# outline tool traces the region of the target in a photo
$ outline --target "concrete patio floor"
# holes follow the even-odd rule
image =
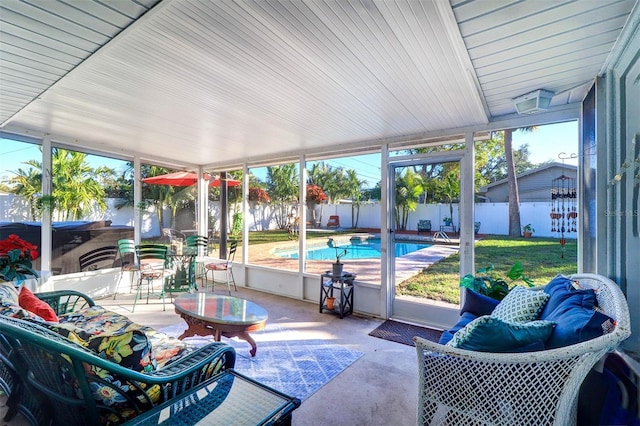
[[[293,416],[293,425],[364,425],[368,426],[385,425],[412,425],[416,423],[417,387],[417,369],[415,348],[369,336],[368,333],[382,323],[381,319],[352,315],[341,319],[336,315],[328,313],[319,313],[318,304],[255,291],[239,287],[237,292],[231,294],[262,305],[269,313],[268,323],[274,324],[303,333],[310,339],[325,339],[361,352],[363,356],[302,403]],[[151,299],[148,305],[143,301],[136,306],[135,313],[131,313],[133,294],[121,294],[114,301],[112,297],[95,300],[98,304],[129,317],[133,321],[159,329],[183,321],[175,312],[172,304],[168,304],[166,312],[162,310],[162,301],[157,298]],[[5,424],[18,425],[26,424],[25,419],[20,416]],[[226,294],[226,286],[217,284],[215,293]],[[260,356],[260,345],[256,356]],[[0,418],[4,414],[0,409]]]

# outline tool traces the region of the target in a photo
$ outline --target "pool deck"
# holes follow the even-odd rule
[[[429,236],[401,235],[401,239],[413,242],[432,244],[431,246],[396,258],[396,264],[395,275],[397,284],[420,272],[425,268],[459,251],[459,240],[453,239],[445,244],[439,241],[433,241]],[[257,265],[294,271],[298,270],[298,259],[288,259],[279,257],[274,254],[274,250],[278,249],[282,250],[292,246],[296,246],[296,240],[283,242],[255,245],[251,245],[249,263]],[[344,260],[345,270],[357,274],[358,281],[376,284],[380,284],[381,276],[381,259],[354,259],[352,260]],[[331,268],[331,261],[321,260],[307,260],[305,272],[311,274],[322,274]],[[352,235],[344,234],[337,236],[332,236],[338,244],[348,244]],[[379,237],[374,234],[355,234],[352,236],[364,237],[368,236]],[[235,261],[242,262],[242,253],[238,251]],[[313,245],[312,239],[307,246]],[[326,240],[321,243],[326,245]]]

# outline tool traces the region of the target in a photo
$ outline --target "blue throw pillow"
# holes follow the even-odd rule
[[[579,343],[602,335],[613,329],[615,321],[603,313],[595,310],[597,303],[594,289],[576,289],[569,278],[558,275],[543,290],[551,296],[541,314],[541,319],[557,322],[553,332],[545,344],[547,350]]]
[[[553,330],[554,322],[538,320],[525,323],[508,322],[492,316],[481,316],[473,321],[456,333],[451,341],[447,345],[462,349],[486,352],[519,352],[522,348],[537,342],[547,340]]]
[[[586,341],[603,335],[614,329],[614,320],[608,316],[600,312],[580,307],[571,307],[565,310],[559,308],[545,318],[547,320],[556,322],[556,326],[545,344],[546,349],[552,349],[566,346]]]
[[[544,289],[545,293],[549,294],[549,298],[541,313],[540,318],[544,319],[557,309],[561,309],[565,311],[570,307],[580,307],[592,310],[597,303],[594,289],[577,289],[573,287],[573,282],[568,278],[561,275],[558,275],[547,284]]]
[[[449,342],[453,337],[455,333],[477,318],[479,316],[469,312],[463,312],[458,321],[451,329],[443,332],[440,338],[438,343],[443,345]]]
[[[494,309],[500,302],[497,300],[485,295],[476,292],[470,289],[465,288],[464,302],[460,310],[461,314],[468,312],[473,314],[476,316],[490,315]]]

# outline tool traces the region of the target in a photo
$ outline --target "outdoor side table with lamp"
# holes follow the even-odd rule
[[[333,274],[332,271],[328,271],[320,276],[320,291],[319,312],[322,313],[325,309],[333,313],[339,314],[341,320],[345,315],[353,314],[353,298],[354,289],[353,282],[356,278],[356,274],[345,272],[338,276]],[[334,290],[340,293],[339,297],[335,297],[335,305],[331,308],[327,300],[334,297]]]

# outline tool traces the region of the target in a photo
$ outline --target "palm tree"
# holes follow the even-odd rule
[[[520,208],[519,210],[520,204],[518,186],[513,155],[512,138],[512,129],[508,129],[504,131],[504,137],[505,153],[507,168],[507,175],[509,195],[509,236],[516,237],[521,235]]]
[[[453,203],[456,198],[459,198],[460,190],[460,186],[459,167],[458,169],[452,170],[447,173],[441,183],[437,188],[438,194],[442,199],[443,201],[448,203],[450,212],[451,224],[455,227],[453,220]]]
[[[8,190],[17,195],[24,197],[29,203],[30,214],[33,221],[37,221],[38,212],[36,208],[36,201],[42,190],[42,182],[41,163],[34,160],[30,160],[24,163],[31,166],[29,169],[25,170],[21,168],[14,172],[16,176],[10,179],[9,183],[13,188]]]
[[[331,201],[331,193],[327,192],[327,188],[331,188],[331,167],[326,165],[324,162],[313,164],[309,170],[309,178],[307,183],[311,185],[315,185],[319,186],[327,197],[330,203]],[[322,222],[322,216],[324,212],[324,202],[320,203],[320,215],[316,219],[316,212],[315,203],[312,205],[307,205],[307,209],[309,212],[311,222],[315,224]]]
[[[408,218],[409,212],[414,211],[417,207],[420,195],[424,192],[422,177],[411,169],[407,169],[403,176],[396,175],[395,204],[394,208],[396,228],[405,231]]]
[[[353,228],[357,228],[358,224],[359,215],[360,207],[362,201],[363,195],[363,186],[365,181],[358,179],[357,171],[350,169],[346,171],[347,188],[349,192],[349,196],[352,202],[352,219],[351,223]]]
[[[520,204],[516,168],[516,164],[514,160],[514,153],[512,143],[512,129],[506,129],[504,132],[504,137],[505,153],[507,169],[507,177],[509,192],[509,236],[516,237],[521,236]],[[538,130],[536,126],[532,126],[516,129],[525,132],[530,132]]]
[[[267,167],[267,191],[275,207],[275,213],[276,223],[279,229],[286,229],[288,210],[292,203],[298,203],[298,183],[299,179],[295,164],[284,164],[286,165],[273,166]]]
[[[52,194],[55,200],[56,211],[62,220],[76,220],[89,214],[95,206],[102,212],[107,208],[105,199],[106,195],[104,189],[96,179],[97,171],[88,164],[86,160],[87,154],[58,148],[52,148]]]
[[[167,185],[143,185],[142,194],[143,203],[146,205],[150,204],[155,206],[157,214],[159,229],[164,228],[164,207],[171,207],[171,196],[176,191],[174,187]],[[157,176],[170,173],[170,169],[157,166],[145,165],[141,169],[141,177],[143,178]]]
[[[102,213],[107,207],[105,199],[106,195],[105,191],[96,178],[112,172],[103,168],[94,169],[86,161],[87,154],[58,148],[52,148],[52,173],[53,178],[51,195],[55,202],[53,213],[58,220],[75,220],[88,215],[97,207]],[[16,176],[10,182],[15,184],[14,193],[26,197],[31,203],[31,216],[36,219],[36,207],[41,191],[42,163],[30,160],[24,163],[32,167],[27,171],[20,169],[16,172]]]

